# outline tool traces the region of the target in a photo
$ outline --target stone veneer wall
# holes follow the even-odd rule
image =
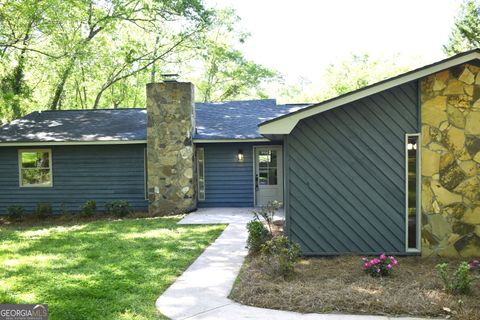
[[[147,151],[149,212],[155,214],[169,214],[189,211],[196,208],[196,202],[194,176],[194,149],[192,137],[194,125],[194,88],[192,83],[173,82],[155,83],[147,84]]]
[[[469,256],[480,255],[480,118],[480,68],[472,65],[461,65],[430,76],[421,80],[422,158],[422,255],[427,256],[431,255],[450,256]]]

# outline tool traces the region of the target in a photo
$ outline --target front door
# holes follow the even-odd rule
[[[267,146],[265,147],[255,147],[255,202],[256,206],[264,206],[270,201],[276,200],[282,202],[283,202],[283,178],[282,155],[282,146]]]

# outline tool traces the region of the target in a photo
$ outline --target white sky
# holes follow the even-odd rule
[[[245,55],[250,59],[278,70],[290,81],[302,77],[314,82],[320,81],[320,75],[326,65],[340,61],[351,53],[367,53],[377,57],[391,57],[397,54],[427,64],[443,58],[442,46],[447,41],[460,0],[315,0],[206,0],[207,5],[219,8],[224,7],[233,7],[241,18],[240,26],[250,32],[251,36],[242,48]]]

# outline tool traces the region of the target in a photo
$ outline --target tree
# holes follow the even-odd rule
[[[168,64],[168,57],[180,52],[203,37],[210,22],[211,12],[204,7],[201,0],[108,0],[104,1],[92,0],[26,0],[0,1],[0,57],[2,64],[0,70],[3,101],[0,106],[0,118],[14,118],[32,109],[89,108],[103,107],[102,98],[118,107],[126,95],[136,101],[147,80],[146,76],[154,63]],[[125,86],[140,82],[144,85],[133,85],[132,94],[126,92]],[[24,106],[20,103],[23,97],[31,98]],[[12,108],[14,112],[3,112]]]
[[[317,100],[322,100],[334,97],[360,88],[368,85],[405,72],[412,69],[412,64],[402,65],[397,62],[398,56],[391,58],[372,58],[369,54],[365,53],[360,55],[353,54],[347,59],[335,64],[331,64],[326,68],[325,77],[325,87],[320,93]]]
[[[242,52],[234,47],[244,44],[249,34],[235,28],[239,18],[232,9],[225,9],[218,12],[215,16],[209,32],[202,45],[199,57],[202,70],[195,82],[199,95],[199,99],[204,102],[215,101],[221,101],[244,98],[265,98],[266,96],[262,89],[263,84],[278,78],[278,72],[259,64],[245,58]]]
[[[442,48],[447,55],[453,55],[472,49],[480,47],[480,18],[479,20],[480,8],[478,0],[465,0],[461,5],[456,17],[454,26],[449,37],[448,43]]]

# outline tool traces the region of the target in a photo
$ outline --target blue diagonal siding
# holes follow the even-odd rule
[[[55,213],[60,213],[62,205],[71,212],[77,212],[82,204],[88,200],[96,200],[98,209],[102,210],[106,201],[122,199],[128,201],[137,210],[145,211],[148,207],[144,191],[144,145],[131,145],[75,146],[52,146],[53,188],[19,188],[18,149],[29,149],[29,147],[16,148],[12,147],[0,147],[0,213],[5,213],[7,207],[13,205],[19,205],[31,212],[39,202],[47,202],[52,204]]]
[[[288,204],[288,221],[287,230],[292,240],[301,244],[303,252],[311,255],[390,252],[401,253],[405,251],[405,134],[418,132],[417,83],[412,82],[300,121],[290,135],[286,137],[287,145],[286,149]]]

